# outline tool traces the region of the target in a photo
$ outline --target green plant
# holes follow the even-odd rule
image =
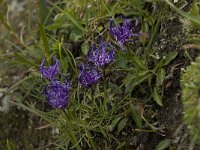
[[[182,91],[182,97],[184,109],[184,120],[187,125],[188,128],[194,141],[199,142],[200,140],[200,92],[199,94],[200,88],[200,73],[199,75],[200,67],[200,56],[198,57],[197,57],[195,62],[192,62],[190,66],[187,67],[184,71],[182,75],[181,81]]]
[[[120,141],[121,132],[131,128],[151,128],[143,131],[156,132],[160,129],[150,124],[151,120],[144,112],[143,104],[147,103],[153,99],[159,106],[163,106],[162,98],[164,89],[165,71],[166,67],[178,54],[178,52],[172,52],[163,57],[157,57],[153,45],[158,33],[162,18],[162,15],[152,14],[145,9],[145,1],[137,0],[130,1],[122,0],[116,2],[85,0],[76,0],[49,2],[50,8],[49,8],[43,0],[36,3],[37,15],[37,25],[33,28],[40,34],[33,36],[34,41],[29,44],[25,44],[15,33],[14,36],[23,48],[18,48],[14,43],[13,45],[17,47],[15,52],[11,52],[9,56],[5,54],[1,56],[7,66],[15,68],[22,66],[27,70],[27,74],[5,92],[3,96],[7,94],[15,95],[15,101],[10,102],[25,109],[41,117],[52,126],[58,129],[59,133],[56,138],[53,144],[56,147],[62,149],[74,149],[89,148],[96,149],[99,140],[108,145],[114,142],[118,145],[118,148],[123,147],[124,143]],[[115,47],[116,55],[115,62],[110,63],[108,67],[102,69],[103,75],[103,81],[101,81],[91,88],[82,88],[77,80],[79,75],[79,68],[82,62],[85,62],[86,57],[90,45],[96,42],[99,35],[103,37],[105,41],[112,43]],[[69,105],[65,110],[53,109],[46,106],[46,101],[42,93],[48,81],[42,79],[38,71],[39,66],[43,58],[46,58],[49,66],[51,56],[57,57],[60,61],[60,74],[58,77],[62,82],[64,76],[68,74],[73,86],[69,94]],[[115,40],[109,32],[109,19],[113,19],[115,24],[121,24],[124,20],[118,16],[125,16],[135,22],[139,19],[139,24],[135,31],[139,33],[137,37],[130,39],[135,42],[127,42],[125,45],[125,51],[121,52],[121,47],[117,45]],[[11,34],[14,31],[6,20],[1,14],[0,19],[7,28]],[[73,45],[78,44],[78,48]]]

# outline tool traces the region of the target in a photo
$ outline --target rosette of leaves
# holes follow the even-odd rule
[[[184,120],[188,128],[192,138],[194,141],[200,143],[200,56],[198,56],[195,62],[191,63],[191,65],[187,67],[183,74],[182,75],[181,81],[182,91],[182,95],[184,110]]]

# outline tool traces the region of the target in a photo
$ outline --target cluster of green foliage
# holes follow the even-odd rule
[[[199,142],[200,140],[200,73],[199,75],[200,69],[200,56],[198,57],[197,57],[195,62],[192,62],[192,64],[186,68],[187,69],[183,72],[181,81],[182,89],[182,97],[184,109],[184,120],[191,134],[193,140]]]
[[[57,1],[53,3],[49,2],[50,7],[46,4],[44,0],[39,0],[35,5],[37,12],[36,26],[28,26],[28,31],[32,31],[27,39],[19,38],[10,25],[4,16],[0,13],[0,19],[7,29],[13,35],[18,44],[13,44],[14,50],[7,54],[2,54],[1,58],[5,60],[2,66],[8,69],[16,69],[22,67],[28,72],[16,83],[7,90],[4,95],[14,95],[15,99],[12,103],[25,109],[39,116],[48,122],[59,131],[54,144],[59,149],[65,149],[74,148],[78,149],[85,148],[90,148],[95,149],[99,139],[106,145],[116,143],[116,149],[125,146],[124,142],[120,141],[121,132],[125,129],[131,126],[132,129],[136,128],[142,130],[150,129],[150,132],[157,132],[159,129],[150,124],[144,112],[142,104],[148,103],[150,101],[154,100],[159,106],[163,106],[162,99],[164,88],[163,84],[166,76],[166,66],[177,56],[178,52],[172,52],[163,57],[158,57],[156,53],[157,49],[152,46],[156,38],[162,18],[162,14],[158,14],[156,11],[149,12],[145,5],[149,0],[135,0],[129,1],[125,0],[113,1],[77,0]],[[57,56],[61,63],[61,71],[64,75],[67,72],[73,83],[77,83],[76,81],[78,77],[80,61],[84,60],[90,44],[95,42],[99,34],[106,40],[111,40],[114,45],[114,39],[109,34],[109,19],[123,13],[123,15],[134,20],[137,18],[140,22],[140,29],[144,34],[139,37],[135,44],[127,44],[127,52],[122,52],[118,49],[115,63],[113,63],[107,68],[106,73],[110,76],[106,80],[107,85],[97,84],[95,89],[83,89],[77,84],[73,84],[72,90],[70,91],[69,106],[65,111],[59,110],[54,110],[46,106],[46,101],[41,91],[44,90],[45,81],[41,79],[38,69],[41,62],[44,57],[49,61],[51,56]],[[106,98],[108,108],[104,108],[101,101]],[[73,45],[79,45],[76,50]],[[116,22],[121,21],[116,19]]]

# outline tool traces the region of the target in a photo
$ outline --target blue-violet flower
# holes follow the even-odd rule
[[[91,86],[99,81],[102,77],[101,73],[95,68],[88,64],[84,65],[82,64],[80,68],[79,81],[81,85],[82,86],[86,88],[90,86]]]
[[[114,24],[113,19],[111,19],[110,22],[110,32],[114,37],[116,41],[117,41],[119,45],[122,49],[123,52],[124,50],[124,43],[129,42],[131,42],[130,38],[135,36],[139,36],[140,35],[136,34],[133,33],[138,23],[138,21],[136,18],[135,24],[136,25],[132,26],[131,19],[124,19],[123,23],[122,25],[118,24],[117,26],[113,26]]]
[[[107,47],[105,42],[100,38],[102,37],[99,37],[100,47],[96,47],[95,43],[92,47],[91,46],[88,52],[87,57],[88,61],[93,62],[96,67],[102,67],[106,65],[107,64],[108,64],[114,60],[115,52],[113,46],[109,43],[110,50],[108,50],[108,47]]]
[[[46,86],[44,93],[45,94],[49,105],[50,105],[54,108],[63,109],[68,105],[68,94],[70,83],[67,79],[64,83],[63,83],[59,81],[56,80],[52,80],[50,84]]]
[[[41,64],[39,70],[43,77],[44,77],[50,80],[54,79],[57,74],[58,74],[59,61],[57,58],[55,64],[52,65],[47,68],[48,67],[44,67],[44,65],[46,60],[44,59]]]

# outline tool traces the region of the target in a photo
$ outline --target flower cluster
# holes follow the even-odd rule
[[[43,77],[49,79],[50,81],[51,82],[47,85],[46,85],[44,93],[47,99],[49,105],[50,105],[54,108],[63,109],[67,106],[68,102],[68,93],[70,85],[70,83],[68,79],[63,83],[55,79],[55,77],[58,73],[59,64],[59,60],[57,59],[56,59],[56,63],[48,67],[44,67],[45,59],[41,64],[39,70]]]
[[[113,47],[109,42],[108,46],[99,35],[99,47],[94,44],[91,46],[89,50],[87,55],[87,59],[88,63],[80,67],[80,71],[79,80],[82,86],[84,87],[88,87],[96,83],[102,78],[102,74],[100,73],[99,68],[101,68],[105,69],[106,66],[114,60],[115,52]]]
[[[130,19],[124,19],[123,23],[122,25],[118,24],[117,26],[114,26],[114,23],[112,18],[110,21],[110,33],[112,34],[119,45],[121,48],[123,52],[124,50],[124,43],[129,42],[131,42],[130,38],[136,36],[136,37],[140,35],[134,33],[135,29],[138,24],[138,20],[136,19],[134,27],[132,24]]]
[[[51,65],[50,67],[46,68],[44,65],[46,61],[45,59],[44,59],[41,64],[39,70],[43,77],[49,79],[49,80],[53,80],[58,73],[59,64],[59,60],[58,59],[54,60],[56,61],[55,64]]]
[[[109,42],[109,47],[112,49],[109,51],[107,51],[106,43],[103,41],[101,37],[99,37],[99,39],[100,47],[96,47],[95,43],[89,50],[87,57],[88,61],[92,62],[96,67],[103,67],[113,61],[114,59],[115,52],[113,47]]]
[[[44,94],[46,95],[49,105],[50,105],[54,108],[63,109],[67,106],[68,102],[68,94],[69,86],[68,81],[67,81],[63,83],[59,81],[55,80],[50,83],[50,84],[46,86]]]
[[[84,65],[82,63],[82,66],[80,68],[79,80],[82,86],[86,88],[98,82],[102,77],[101,73],[95,68],[88,64]]]
[[[99,43],[98,45],[94,44],[90,47],[87,56],[87,62],[86,64],[82,64],[79,71],[80,71],[78,79],[82,87],[86,88],[90,87],[95,84],[102,78],[102,74],[101,71],[105,69],[108,65],[109,64],[114,61],[115,54],[115,50],[111,43],[106,43],[99,35],[98,39]],[[69,83],[71,83],[67,80],[63,83],[55,79],[55,76],[58,74],[59,70],[59,60],[55,58],[55,62],[54,64],[49,66],[50,67],[45,67],[45,60],[43,60],[40,66],[39,70],[42,76],[50,81],[50,83],[46,86],[45,91],[44,93],[47,98],[48,103],[54,108],[63,109],[68,105],[68,92],[70,87]],[[110,23],[110,30],[111,36],[112,34],[120,47],[121,47],[122,51],[124,51],[124,44],[128,42],[131,42],[131,37],[138,36],[138,34],[134,34],[135,27],[137,26],[138,22],[138,20],[135,21],[135,25],[133,27],[130,19],[124,19],[123,24],[115,26],[113,21],[111,18]]]

